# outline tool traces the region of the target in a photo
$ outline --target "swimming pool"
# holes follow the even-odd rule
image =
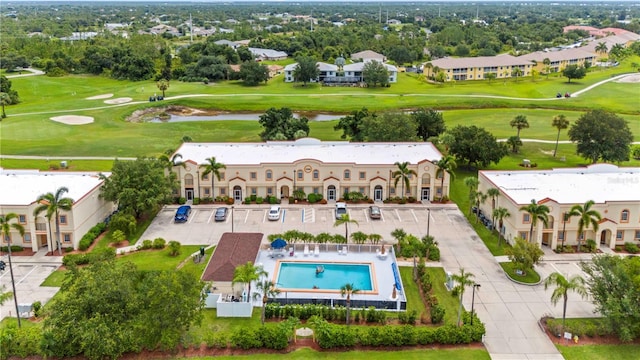
[[[372,264],[368,263],[348,263],[316,262],[289,262],[281,261],[276,268],[277,271],[276,278],[277,287],[287,289],[287,291],[296,290],[318,290],[323,291],[330,290],[339,291],[341,287],[348,283],[353,284],[354,287],[361,291],[374,291],[374,287],[372,271]],[[317,272],[320,267],[323,271]]]

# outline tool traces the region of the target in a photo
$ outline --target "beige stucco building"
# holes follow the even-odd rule
[[[511,215],[504,220],[502,231],[507,241],[513,242],[514,237],[529,238],[531,220],[526,212],[518,210],[523,206],[528,205],[532,199],[549,207],[548,227],[538,221],[533,233],[534,242],[554,249],[561,244],[564,235],[566,245],[576,245],[578,237],[578,219],[574,217],[563,224],[563,214],[569,212],[572,206],[592,200],[596,203],[592,208],[602,215],[596,234],[591,227],[581,236],[583,240],[594,239],[598,245],[611,248],[629,242],[639,243],[640,239],[640,168],[622,168],[609,164],[597,164],[582,168],[567,168],[547,170],[495,171],[479,171],[479,191],[486,193],[489,188],[499,188],[500,194],[495,202],[490,198],[480,207],[488,218],[495,207],[505,207]]]
[[[401,182],[396,189],[391,173],[397,170],[396,162],[409,162],[409,168],[416,172],[418,176],[411,176],[409,188],[405,189],[407,197],[412,196],[419,200],[431,200],[443,193],[448,196],[449,190],[449,176],[445,175],[444,190],[440,189],[441,178],[436,178],[436,168],[433,163],[441,158],[441,154],[433,144],[422,142],[394,143],[352,143],[343,141],[325,142],[310,137],[293,141],[271,141],[264,143],[185,143],[177,150],[186,166],[176,166],[173,171],[177,174],[180,182],[180,195],[187,199],[229,196],[239,202],[252,195],[263,197],[274,196],[285,198],[293,195],[293,189],[303,189],[306,194],[313,193],[322,194],[327,201],[337,201],[345,192],[359,192],[376,201],[381,201],[390,197],[401,196]],[[227,166],[221,170],[221,181],[216,180],[213,190],[211,175],[202,177],[203,166],[209,157],[215,157],[216,161]]]
[[[36,200],[39,196],[50,192],[55,193],[60,187],[66,187],[69,191],[62,196],[73,199],[72,211],[60,211],[59,217],[60,223],[60,239],[63,248],[68,247],[78,248],[79,241],[89,229],[106,218],[114,209],[114,203],[100,198],[100,189],[103,183],[98,173],[88,172],[43,172],[36,170],[12,170],[0,169],[0,214],[14,213],[18,215],[17,221],[26,229],[24,237],[12,228],[10,239],[12,244],[22,246],[36,251],[47,246],[52,249],[56,246],[55,221],[52,217],[51,225],[46,218],[46,211],[35,218],[33,213],[38,204]],[[6,246],[9,239],[3,238],[1,246]]]

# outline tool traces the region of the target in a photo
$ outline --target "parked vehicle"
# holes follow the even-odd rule
[[[369,206],[369,215],[371,219],[381,219],[381,211],[379,207],[377,206]]]
[[[178,208],[174,217],[174,222],[179,223],[185,222],[187,221],[191,211],[191,207],[188,205],[183,205]]]
[[[218,207],[215,213],[214,218],[216,222],[221,221],[225,221],[228,213],[228,208],[226,207],[220,207],[219,209]]]
[[[342,202],[337,202],[339,203],[336,203],[335,215],[336,219],[341,219],[342,215],[347,215],[347,207],[346,203]]]
[[[271,207],[268,213],[268,220],[273,221],[279,220],[281,212],[281,210],[280,206],[271,206]]]

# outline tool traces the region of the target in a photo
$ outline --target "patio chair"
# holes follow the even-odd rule
[[[341,254],[343,255],[347,255],[348,253],[348,248],[347,246],[343,246]]]
[[[310,246],[306,245],[304,247],[303,255],[306,256],[304,257],[309,256],[310,252],[309,251],[309,247]]]
[[[317,257],[320,255],[320,250],[318,245],[316,244],[314,248],[314,256]]]
[[[292,257],[296,254],[294,252],[294,247],[290,247],[289,250],[289,256]]]

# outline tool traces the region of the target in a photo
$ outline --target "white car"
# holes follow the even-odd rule
[[[271,207],[268,213],[268,220],[272,221],[279,220],[280,216],[281,210],[280,206],[271,206]]]

